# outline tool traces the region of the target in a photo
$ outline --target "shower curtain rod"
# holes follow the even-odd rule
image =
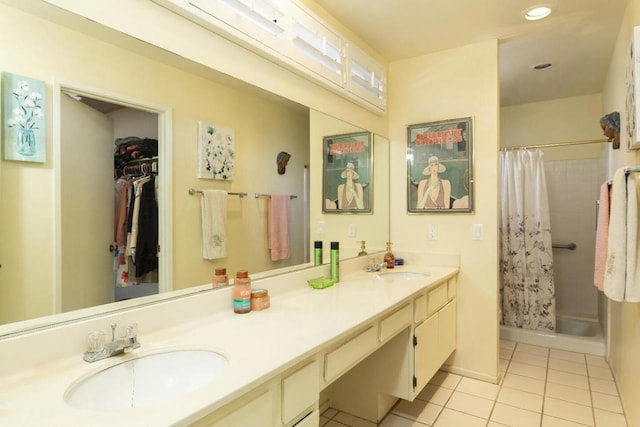
[[[565,146],[584,145],[589,144],[602,143],[606,143],[610,141],[603,139],[599,139],[597,140],[590,140],[576,141],[557,143],[542,144],[532,145],[513,147],[504,147],[500,150],[505,151],[510,151],[522,149],[541,148],[549,148]]]

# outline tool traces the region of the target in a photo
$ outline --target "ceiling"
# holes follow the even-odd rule
[[[597,93],[602,91],[605,78],[628,0],[560,0],[538,3],[534,0],[313,0],[352,31],[373,49],[391,62],[492,39],[499,39],[501,105],[506,106]],[[526,21],[522,14],[527,8],[542,4],[549,6],[554,10],[548,18],[538,21]],[[533,70],[533,65],[551,62],[552,67],[542,70]]]

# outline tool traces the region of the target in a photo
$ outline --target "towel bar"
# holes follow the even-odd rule
[[[229,192],[226,194],[231,195],[236,195],[242,198],[248,195],[246,192]],[[190,195],[199,194],[197,193],[202,194],[203,192],[202,190],[198,190],[191,188],[187,191]]]
[[[265,197],[271,197],[271,195],[270,194],[258,193],[254,193],[254,197],[256,198]],[[295,195],[289,195],[290,200],[291,199],[294,199],[298,197]]]

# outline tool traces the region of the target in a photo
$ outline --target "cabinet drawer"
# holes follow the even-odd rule
[[[448,288],[448,300],[451,300],[457,296],[457,277],[452,277],[454,278],[449,279],[447,284]]]
[[[447,300],[447,286],[446,282],[439,284],[434,288],[428,291],[427,298],[427,311],[429,316],[434,313],[446,304]]]
[[[375,348],[377,344],[377,334],[376,328],[372,326],[344,344],[327,354],[325,360],[325,370],[324,377],[326,381],[330,381],[349,368],[365,356]]]
[[[413,321],[417,324],[423,321],[427,318],[427,299],[426,295],[421,295],[414,300],[414,317]]]
[[[411,304],[407,304],[387,317],[380,321],[379,341],[384,341],[411,323]]]
[[[285,425],[301,414],[319,400],[320,383],[318,363],[314,361],[282,380],[282,420]]]
[[[318,410],[316,410],[300,421],[298,423],[294,424],[294,427],[316,427],[320,425],[320,414]]]

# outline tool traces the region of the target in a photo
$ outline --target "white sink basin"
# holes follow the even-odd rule
[[[423,279],[429,277],[429,273],[414,272],[402,271],[385,271],[387,272],[377,274],[379,278],[385,280],[408,280]]]
[[[153,354],[131,359],[89,375],[72,384],[65,393],[65,401],[70,405],[77,408],[99,410],[111,410],[143,407],[174,399],[209,384],[222,374],[230,365],[226,357],[214,351],[199,349],[179,349]]]

